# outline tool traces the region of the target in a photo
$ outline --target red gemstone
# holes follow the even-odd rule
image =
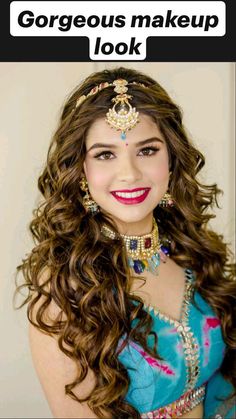
[[[144,245],[146,249],[150,248],[151,246],[151,238],[146,238],[145,241]]]

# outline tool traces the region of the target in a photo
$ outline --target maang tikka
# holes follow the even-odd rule
[[[134,128],[139,121],[138,117],[140,112],[136,112],[136,107],[133,108],[129,102],[129,100],[132,100],[132,96],[127,93],[128,89],[127,85],[129,85],[127,81],[123,79],[118,79],[113,82],[114,86],[115,86],[114,91],[119,94],[111,100],[114,102],[114,106],[107,112],[106,116],[106,120],[109,125],[117,130],[121,130],[121,139],[126,140],[126,131]]]
[[[113,128],[121,132],[121,139],[124,140],[126,139],[126,132],[134,128],[139,121],[139,112],[136,111],[136,108],[131,106],[129,100],[132,100],[133,96],[128,94],[127,93],[128,89],[127,85],[135,85],[147,88],[144,84],[136,82],[129,82],[124,79],[115,79],[112,83],[104,82],[92,88],[88,94],[80,96],[77,100],[74,110],[80,106],[87,98],[96,94],[102,90],[108,87],[114,87],[114,92],[118,94],[111,100],[114,104],[112,108],[110,108],[106,114],[106,122]]]
[[[82,177],[79,183],[81,190],[85,192],[85,196],[83,198],[83,205],[87,213],[88,212],[89,212],[94,215],[99,212],[99,208],[97,204],[92,198],[90,194],[89,195],[88,183],[85,177]]]

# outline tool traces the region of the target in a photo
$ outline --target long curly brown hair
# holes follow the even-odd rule
[[[236,368],[231,367],[234,360],[233,353],[236,348],[235,321],[235,265],[232,261],[232,255],[222,236],[210,229],[207,222],[215,216],[209,210],[218,204],[217,197],[220,192],[216,184],[204,185],[197,178],[198,173],[205,163],[204,157],[191,143],[182,124],[182,115],[179,108],[160,85],[150,77],[132,69],[120,67],[110,70],[106,70],[90,75],[69,97],[62,112],[59,125],[51,141],[45,167],[38,180],[38,187],[44,198],[33,212],[34,217],[29,226],[36,246],[17,268],[16,276],[22,271],[25,283],[17,284],[16,295],[24,286],[29,292],[19,308],[26,304],[29,321],[42,331],[58,337],[59,348],[79,366],[77,378],[73,382],[65,384],[65,393],[79,402],[85,401],[98,417],[109,414],[113,417],[141,418],[136,409],[124,400],[130,383],[127,371],[117,357],[130,339],[140,343],[149,354],[158,359],[158,336],[152,330],[152,316],[144,309],[142,298],[130,293],[132,277],[128,269],[125,251],[120,239],[113,240],[101,234],[101,226],[106,225],[118,232],[110,217],[101,212],[93,216],[86,212],[82,204],[83,194],[79,186],[86,152],[85,140],[88,129],[97,118],[104,117],[115,94],[113,87],[108,87],[96,94],[89,96],[78,108],[74,107],[78,98],[89,93],[92,88],[103,82],[111,83],[116,79],[121,78],[131,82],[143,83],[146,87],[133,84],[129,86],[129,94],[133,95],[132,104],[141,113],[149,115],[158,125],[167,143],[172,173],[170,190],[176,205],[170,208],[155,207],[154,215],[162,230],[171,237],[171,258],[183,267],[190,267],[197,273],[195,288],[209,303],[221,320],[223,337],[228,348],[220,371],[236,387]],[[83,399],[77,398],[72,389],[86,377],[89,368],[96,374],[96,384],[90,395]],[[44,315],[51,301],[55,302],[65,317],[59,316],[51,323],[46,322]],[[155,343],[154,348],[147,347],[147,338],[150,333],[154,333]],[[45,268],[51,273],[44,282],[40,279]],[[40,305],[34,319],[32,313],[36,303]],[[127,336],[118,351],[118,342],[122,336]],[[139,319],[135,327],[130,327],[134,319]]]

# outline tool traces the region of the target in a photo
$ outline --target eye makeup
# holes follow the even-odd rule
[[[140,155],[139,152],[143,153],[141,152],[145,153],[141,155],[141,157],[150,157],[156,154],[160,149],[160,148],[153,146],[148,146],[150,147],[145,147],[139,150],[138,155],[139,157]],[[111,160],[111,158],[101,158],[104,156],[109,156],[113,155],[115,159],[114,153],[109,150],[105,150],[98,153],[93,156],[95,159],[102,160]],[[148,152],[148,154],[144,154],[147,152]]]

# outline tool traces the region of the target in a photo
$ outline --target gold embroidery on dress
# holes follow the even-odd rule
[[[199,354],[199,347],[196,339],[189,325],[189,317],[190,303],[193,293],[194,289],[192,283],[193,274],[191,270],[187,269],[185,271],[186,279],[185,288],[180,320],[178,321],[163,313],[156,308],[150,305],[143,305],[147,309],[152,309],[157,316],[167,322],[174,326],[179,334],[183,342],[183,349],[186,368],[186,382],[184,392],[193,389],[196,383],[199,376],[200,371]]]
[[[141,416],[142,419],[159,419],[176,418],[184,415],[192,410],[198,405],[203,402],[205,396],[206,386],[205,385],[189,391],[185,393],[177,400],[167,405],[149,412],[142,413]]]

